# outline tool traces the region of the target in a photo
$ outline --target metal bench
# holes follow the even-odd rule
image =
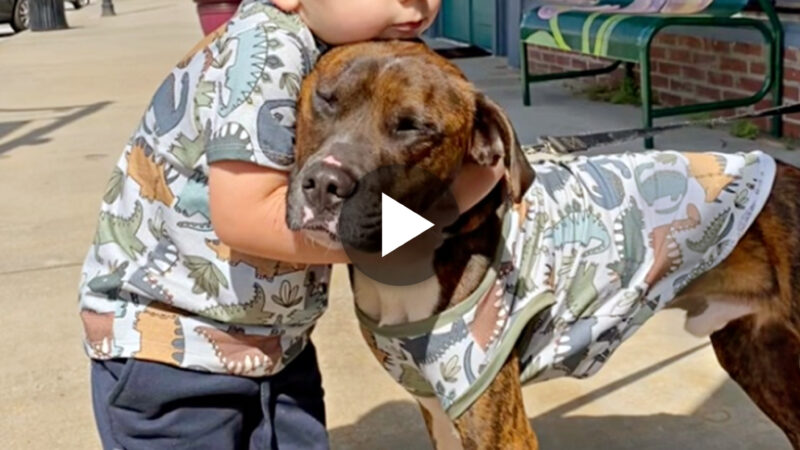
[[[631,76],[634,62],[640,64],[640,84],[643,126],[651,129],[655,118],[739,107],[755,104],[771,92],[774,105],[782,104],[783,88],[783,28],[770,0],[757,0],[757,4],[748,5],[748,0],[600,0],[591,6],[579,5],[568,0],[544,0],[551,2],[532,9],[524,15],[521,26],[523,103],[530,106],[530,83],[553,80],[597,75],[610,72],[625,62],[627,75]],[[751,96],[703,103],[660,108],[653,108],[651,77],[650,47],[656,34],[668,26],[701,27],[749,28],[760,32],[768,49],[766,71],[761,89]],[[546,74],[529,74],[527,45],[537,45],[614,60],[608,67]],[[755,7],[766,15],[767,21],[746,17],[739,17],[738,12]],[[781,136],[781,117],[774,117],[772,123],[772,133]],[[653,138],[645,138],[645,148],[653,148]]]

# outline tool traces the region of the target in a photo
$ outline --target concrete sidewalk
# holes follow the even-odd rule
[[[0,354],[4,358],[0,374],[0,449],[99,449],[92,421],[88,388],[88,362],[81,349],[76,293],[81,262],[92,239],[98,208],[111,168],[162,77],[201,36],[192,2],[188,0],[115,0],[118,17],[101,19],[99,1],[69,15],[71,30],[36,34],[28,33],[0,40],[0,201],[0,305]],[[652,320],[640,333],[623,346],[603,371],[589,380],[558,380],[525,388],[526,407],[545,449],[788,449],[786,440],[717,366],[708,341],[690,337],[682,329],[680,314],[667,312]],[[329,311],[315,333],[325,380],[331,437],[334,448],[353,449],[395,448],[404,449],[430,448],[420,416],[407,394],[385,375],[361,341],[352,312],[352,302],[341,270],[337,270]],[[639,124],[636,108],[589,102],[575,97],[555,84],[534,87],[534,107],[525,109],[521,105],[516,75],[495,58],[460,61],[470,77],[509,110],[524,142],[532,142],[537,135],[630,127]],[[734,149],[755,148],[754,142],[731,139],[725,132],[700,129],[672,133],[658,140],[660,148],[701,149]],[[625,147],[638,150],[639,142]]]

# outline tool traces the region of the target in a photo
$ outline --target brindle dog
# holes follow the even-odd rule
[[[512,127],[502,110],[468,83],[460,70],[419,43],[387,42],[340,47],[325,55],[303,85],[298,111],[296,154],[297,162],[289,188],[287,222],[293,230],[304,230],[309,237],[328,247],[339,247],[335,227],[343,201],[358,191],[358,178],[380,166],[393,164],[423,168],[446,182],[452,181],[465,160],[491,165],[502,158],[507,168],[506,180],[449,228],[449,237],[434,255],[436,276],[432,282],[405,288],[394,288],[376,283],[353,270],[354,290],[371,294],[357,297],[378,299],[358,305],[369,317],[388,325],[426,318],[464,300],[483,278],[501,236],[497,209],[512,207],[506,199],[518,200],[535,177],[521,150]],[[749,231],[726,261],[693,282],[673,304],[686,309],[691,329],[708,331],[719,361],[759,407],[785,432],[794,447],[800,450],[800,232],[800,170],[779,163],[772,195]],[[429,431],[438,448],[538,448],[537,440],[524,411],[519,378],[519,359],[513,353],[487,391],[459,418],[452,424],[437,404],[419,399]],[[373,229],[380,210],[363,211],[363,229]],[[419,304],[418,298],[439,298],[438,304]]]

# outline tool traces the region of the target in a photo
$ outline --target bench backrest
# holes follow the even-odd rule
[[[606,11],[610,13],[639,14],[688,15],[699,15],[730,16],[743,10],[751,3],[758,3],[751,0],[598,0],[594,1],[578,0],[539,0],[533,4],[544,7],[536,9],[565,11],[569,10],[578,11]]]

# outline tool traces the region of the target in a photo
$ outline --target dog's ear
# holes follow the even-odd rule
[[[494,102],[481,93],[476,93],[476,109],[474,125],[473,139],[469,155],[473,160],[482,165],[495,165],[502,157],[506,170],[506,181],[510,189],[514,202],[519,202],[534,180],[534,171],[525,156],[518,141],[515,131],[504,111]]]

